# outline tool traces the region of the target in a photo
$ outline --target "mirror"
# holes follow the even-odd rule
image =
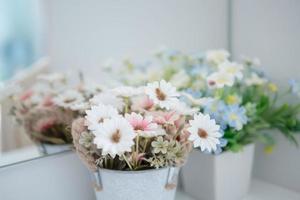
[[[19,83],[24,88],[29,87],[33,84],[37,75],[48,70],[45,62],[44,61],[34,64],[33,63],[40,59],[45,53],[43,50],[44,40],[42,40],[44,19],[40,1],[32,0],[27,2],[17,1],[5,1],[0,1],[0,27],[1,31],[0,38],[0,92],[1,125],[0,140],[0,166],[41,156],[39,152],[28,137],[20,127],[15,122],[10,114],[12,103],[9,97],[14,91],[18,90]]]

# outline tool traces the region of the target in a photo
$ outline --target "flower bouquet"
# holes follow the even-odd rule
[[[179,94],[171,84],[163,80],[158,82],[150,83],[143,87],[120,87],[105,91],[90,100],[92,107],[86,111],[86,116],[73,121],[72,129],[73,141],[78,154],[93,174],[94,183],[97,199],[108,199],[112,200],[123,199],[159,199],[163,200],[174,199],[177,183],[177,176],[179,169],[184,163],[193,145],[201,146],[202,150],[210,151],[217,148],[222,136],[219,126],[207,115],[202,114],[189,107],[179,99]]]
[[[37,144],[38,144],[39,150],[42,154],[50,154],[70,149],[72,143],[71,126],[73,119],[78,117],[86,104],[87,99],[91,98],[92,94],[84,88],[84,84],[81,83],[79,86],[74,89],[70,89],[67,83],[66,75],[53,73],[54,74],[44,74],[39,76],[36,84],[32,87],[23,91],[19,94],[12,95],[13,105],[10,111],[16,120],[24,129],[28,136]]]
[[[295,135],[300,129],[300,104],[282,103],[290,92],[299,93],[299,85],[295,81],[291,82],[291,89],[286,93],[280,94],[276,85],[270,81],[258,67],[260,64],[258,60],[245,58],[242,63],[233,62],[229,59],[230,55],[226,50],[214,50],[199,54],[185,54],[178,51],[165,49],[158,52],[154,59],[141,64],[126,60],[118,66],[126,73],[130,74],[130,78],[125,76],[120,80],[128,84],[135,84],[149,80],[164,79],[170,82],[178,88],[184,99],[190,106],[212,117],[221,128],[222,138],[216,146],[208,151],[203,144],[203,137],[198,138],[199,142],[194,143],[194,147],[200,147],[202,151],[221,155],[203,154],[193,150],[188,162],[183,169],[183,185],[185,190],[196,198],[207,199],[231,199],[241,199],[247,192],[251,176],[254,147],[254,143],[258,141],[266,144],[265,152],[270,152],[275,144],[273,137],[274,133],[273,129],[278,129],[289,141],[298,146]],[[134,75],[140,77],[135,80]]]

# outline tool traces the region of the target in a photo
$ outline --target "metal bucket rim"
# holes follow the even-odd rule
[[[110,173],[128,174],[139,174],[152,172],[157,171],[167,170],[171,168],[181,169],[180,168],[182,167],[162,167],[164,168],[154,169],[136,170],[138,171],[131,170],[133,171],[128,170],[124,171],[126,170],[117,170],[109,169],[101,168],[97,168],[97,171],[95,172],[100,172],[102,171]]]

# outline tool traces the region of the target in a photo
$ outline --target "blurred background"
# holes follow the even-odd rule
[[[228,49],[232,54],[233,59],[239,59],[243,55],[260,58],[262,64],[261,68],[269,75],[271,79],[281,87],[287,87],[287,83],[290,78],[300,79],[300,68],[299,64],[300,52],[300,0],[186,0],[145,1],[135,0],[128,1],[76,0],[0,0],[0,79],[3,84],[12,80],[16,73],[25,69],[29,70],[35,61],[45,56],[49,57],[51,64],[38,69],[43,70],[75,71],[81,69],[88,75],[97,80],[103,79],[98,71],[103,62],[110,58],[117,59],[128,57],[143,59],[151,54],[154,50],[163,45],[173,49],[177,49],[188,52],[204,51],[208,49],[223,48]],[[286,140],[278,136],[279,141],[273,153],[268,155],[264,154],[261,146],[257,145],[254,167],[254,177],[300,192],[300,149],[290,145]],[[10,129],[4,104],[2,102],[1,123],[0,152],[5,152],[26,146],[31,143],[27,141],[17,141]],[[16,161],[11,157],[10,162]]]

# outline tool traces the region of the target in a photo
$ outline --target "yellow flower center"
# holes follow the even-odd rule
[[[268,87],[271,92],[277,92],[278,88],[274,83],[270,83],[269,85],[268,83]]]
[[[223,77],[219,77],[217,80],[218,83],[221,84],[225,84],[227,81],[227,79]]]
[[[238,117],[235,113],[231,113],[233,114],[229,114],[231,115],[229,116],[231,120],[237,120],[238,118]]]
[[[235,74],[237,71],[238,70],[234,67],[229,67],[226,71],[231,74]]]
[[[227,95],[226,102],[229,104],[234,104],[238,103],[238,97],[234,95],[229,95],[228,97]]]

